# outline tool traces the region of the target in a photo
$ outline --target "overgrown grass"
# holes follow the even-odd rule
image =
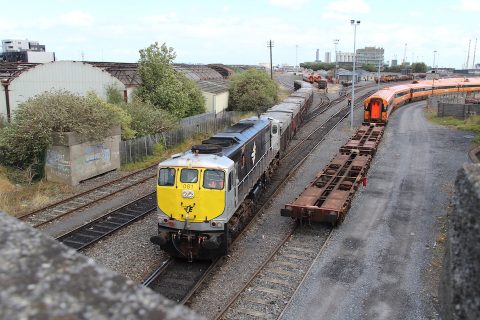
[[[44,206],[53,201],[56,197],[60,195],[73,193],[73,189],[69,186],[61,184],[43,181],[35,183],[30,183],[28,175],[28,172],[4,167],[0,165],[0,210],[8,213],[14,216],[18,216]]]
[[[475,138],[472,140],[476,144],[480,144],[480,116],[472,116],[464,120],[451,117],[438,117],[433,111],[427,110],[426,113],[429,120],[434,123],[441,125],[451,126],[456,128],[460,130],[470,131],[476,134]]]
[[[286,99],[290,95],[291,91],[282,87],[280,87],[278,93],[277,98],[279,102],[280,102]]]

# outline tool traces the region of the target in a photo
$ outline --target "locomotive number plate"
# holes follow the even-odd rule
[[[182,197],[185,198],[191,199],[194,198],[194,191],[190,190],[183,190],[182,193]]]

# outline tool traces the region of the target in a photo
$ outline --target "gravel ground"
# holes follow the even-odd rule
[[[281,240],[292,226],[294,220],[280,216],[280,210],[285,204],[294,200],[296,196],[302,192],[304,188],[323,167],[328,163],[338,150],[351,136],[353,132],[349,127],[349,121],[344,121],[329,134],[324,141],[309,157],[287,184],[271,202],[268,208],[260,215],[256,217],[252,227],[239,237],[233,247],[230,254],[219,268],[215,270],[209,280],[196,294],[191,300],[190,307],[208,318],[214,318],[217,313],[244,284],[267,256]],[[332,108],[304,127],[298,134],[297,140],[303,135],[307,135],[312,129],[325,121],[325,119],[347,103],[345,102]],[[355,113],[355,123],[360,124],[362,117],[362,109],[358,108]],[[291,147],[296,143],[295,139],[290,146]]]
[[[438,318],[437,290],[438,282],[434,283],[442,266],[432,267],[438,236],[438,228],[448,211],[457,170],[467,159],[467,152],[471,139],[470,135],[428,123],[424,118],[422,109],[424,102],[403,107],[393,114],[370,170],[367,188],[358,191],[346,220],[336,231],[323,254],[315,264],[282,319],[433,319]]]

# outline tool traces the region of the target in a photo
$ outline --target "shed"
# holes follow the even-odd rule
[[[228,81],[220,79],[214,80],[201,80],[197,82],[198,87],[199,86],[206,101],[205,108],[206,106],[206,112],[213,112],[218,113],[224,111],[228,106],[229,94]]]
[[[0,90],[0,116],[6,119],[11,118],[18,106],[22,103],[33,97],[46,91],[65,90],[75,94],[84,95],[90,92],[94,92],[101,98],[106,99],[106,88],[113,85],[125,91],[125,87],[121,81],[107,72],[84,62],[68,61],[55,61],[50,63],[40,64],[24,64],[0,63],[0,77],[2,86]]]

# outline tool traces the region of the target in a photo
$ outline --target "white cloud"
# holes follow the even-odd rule
[[[328,10],[330,10],[334,12],[341,13],[368,13],[370,10],[368,5],[362,0],[335,0],[331,2],[326,6],[328,12]]]
[[[291,0],[269,0],[269,4],[275,6],[277,6],[290,9],[299,9],[303,7],[311,1],[309,0],[295,0],[297,1]]]
[[[72,11],[64,14],[60,16],[60,20],[63,25],[75,27],[89,27],[93,25],[94,21],[93,17],[90,15],[81,11]]]
[[[460,5],[458,6],[461,10],[470,11],[480,11],[480,2],[477,0],[461,0],[460,3]]]

